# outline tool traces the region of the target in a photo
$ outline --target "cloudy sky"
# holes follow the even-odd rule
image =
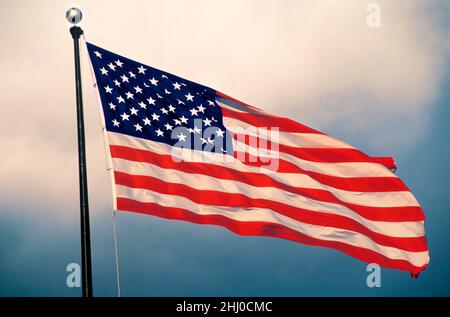
[[[258,237],[240,237],[222,228],[171,221],[130,213],[121,213],[117,216],[122,295],[450,295],[450,258],[448,229],[450,225],[450,143],[449,2],[412,0],[376,1],[381,6],[381,28],[370,28],[366,24],[368,0],[269,0],[111,1],[78,1],[84,12],[83,27],[87,41],[128,57],[206,85],[263,109],[290,117],[348,142],[375,156],[392,155],[398,162],[398,174],[412,190],[425,210],[431,261],[426,271],[414,282],[406,272],[382,269],[382,288],[372,290],[366,286],[366,264],[333,250],[310,247],[283,240]],[[3,42],[0,48],[0,295],[50,295],[79,296],[80,290],[66,287],[66,264],[79,261],[78,177],[76,149],[76,127],[72,41],[64,15],[69,1],[10,1],[0,0],[0,36]],[[112,200],[98,113],[86,52],[83,50],[83,72],[95,295],[112,296],[116,295],[111,210]]]

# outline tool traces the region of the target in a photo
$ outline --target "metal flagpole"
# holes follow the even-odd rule
[[[84,127],[83,105],[82,96],[81,74],[80,63],[79,40],[84,31],[76,25],[81,21],[82,15],[81,10],[77,8],[70,8],[66,13],[66,17],[69,22],[74,25],[69,29],[74,42],[75,71],[76,91],[77,121],[78,147],[79,179],[80,203],[81,248],[82,290],[82,297],[92,297],[92,280],[91,261],[90,238],[89,210],[88,201],[87,173],[86,164],[85,136]]]

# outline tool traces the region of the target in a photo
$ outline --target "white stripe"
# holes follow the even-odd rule
[[[288,146],[308,148],[342,148],[353,149],[353,147],[341,141],[324,134],[308,133],[293,133],[281,131],[275,132],[268,127],[268,129],[264,129],[268,139],[274,142]],[[232,118],[224,116],[223,119],[224,126],[233,133],[243,133],[254,136],[259,136],[254,132],[262,130],[255,130],[254,126],[242,121]]]
[[[354,220],[371,230],[378,233],[393,237],[420,237],[424,235],[424,231],[423,222],[389,222],[373,221],[367,220],[343,205],[319,201],[284,191],[276,188],[268,187],[258,187],[250,185],[237,181],[219,179],[207,175],[187,173],[173,169],[168,169],[144,162],[136,162],[117,158],[113,158],[114,171],[135,175],[139,175],[156,177],[162,181],[169,183],[183,184],[198,190],[212,190],[227,193],[233,193],[242,194],[253,199],[264,199],[282,203],[299,208],[310,210],[319,213],[326,213],[343,216]]]
[[[160,154],[168,155],[173,154],[179,157],[184,161],[195,161],[209,163],[243,172],[257,173],[264,174],[276,181],[295,187],[318,189],[329,191],[338,198],[343,201],[364,206],[382,207],[419,206],[413,195],[409,192],[357,192],[338,189],[321,183],[304,174],[292,173],[278,173],[262,168],[246,165],[229,155],[225,155],[213,153],[197,151],[193,151],[170,146],[162,143],[156,142],[112,132],[108,132],[108,137],[110,144],[124,146],[151,151]],[[398,202],[394,199],[400,199]]]
[[[377,163],[363,162],[351,162],[329,163],[317,162],[300,159],[289,154],[277,151],[278,157],[295,165],[305,170],[331,176],[346,178],[344,177],[394,177],[395,175],[387,168]],[[260,150],[242,142],[239,140],[233,139],[234,151],[240,151],[249,153],[254,156],[259,156]]]
[[[135,189],[124,186],[116,185],[117,197],[127,198],[142,202],[149,202],[156,203],[162,206],[182,208],[199,215],[221,215],[234,220],[244,222],[261,221],[280,224],[296,231],[317,239],[329,241],[336,241],[357,247],[367,248],[385,256],[391,259],[405,260],[418,267],[428,263],[428,252],[410,252],[401,250],[391,247],[381,246],[365,236],[348,230],[317,226],[300,222],[266,209],[256,208],[248,208],[244,209],[240,208],[220,207],[197,204],[186,198],[174,195],[167,195],[147,190],[139,189]]]
[[[347,174],[350,169],[345,168],[350,166],[352,170],[358,171],[359,176],[352,176],[355,177],[386,177],[386,174],[393,175],[388,169],[381,165],[372,163],[327,163],[313,162],[300,159],[288,154],[269,150],[266,157],[275,161],[277,160],[276,154],[281,159],[289,162],[305,170],[339,177],[352,177],[339,174],[343,173]],[[418,206],[419,204],[410,191],[402,191],[400,192],[394,192],[364,193],[359,192],[352,196],[351,200],[344,198],[341,200],[364,206],[392,207],[403,206]],[[238,140],[233,140],[234,150],[247,153],[255,157],[264,157],[265,154],[260,150]],[[339,197],[341,191],[337,190],[336,196]],[[242,158],[245,163],[245,156]],[[323,173],[324,169],[328,173]],[[367,175],[362,175],[367,172]]]

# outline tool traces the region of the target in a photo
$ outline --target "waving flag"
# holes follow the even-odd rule
[[[113,170],[115,210],[129,211],[197,223],[223,226],[240,235],[254,235],[282,238],[305,244],[336,249],[363,261],[410,272],[415,276],[425,268],[429,260],[424,228],[424,214],[419,204],[403,182],[389,170],[395,166],[392,160],[372,157],[345,143],[290,119],[273,115],[238,101],[215,90],[126,58],[91,44],[87,45],[102,106],[104,123]]]

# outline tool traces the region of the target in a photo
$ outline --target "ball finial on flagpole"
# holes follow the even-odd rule
[[[74,25],[78,24],[81,21],[82,17],[82,12],[79,8],[75,7],[71,7],[73,8],[69,8],[66,12],[66,18],[68,22]]]

